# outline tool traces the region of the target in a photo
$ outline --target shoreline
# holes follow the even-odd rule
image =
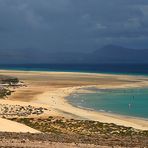
[[[63,116],[69,118],[78,118],[103,122],[108,123],[114,123],[116,124],[143,130],[148,130],[148,121],[143,120],[138,118],[130,117],[124,117],[121,115],[117,115],[108,113],[92,111],[72,106],[66,99],[67,96],[81,88],[91,87],[94,86],[98,87],[102,89],[113,88],[115,89],[120,88],[126,88],[141,87],[148,86],[147,79],[148,81],[148,77],[123,75],[100,74],[81,73],[61,72],[33,72],[27,71],[27,73],[20,71],[10,71],[5,70],[5,71],[0,70],[0,73],[9,75],[18,76],[21,80],[25,80],[29,84],[27,88],[18,89],[15,93],[6,100],[3,101],[9,103],[23,104],[24,101],[27,104],[37,104],[40,106],[47,106],[50,110],[50,115],[57,116]],[[32,91],[33,95],[32,96],[26,96],[30,99],[23,101],[21,97],[25,97],[24,96],[24,91],[28,91],[26,90]],[[97,85],[100,80],[102,80],[101,84]],[[50,84],[46,85],[48,80]],[[34,93],[39,90],[38,94]],[[112,80],[109,84],[108,80]],[[71,83],[68,85],[67,87],[67,83]],[[44,77],[44,81],[42,80]],[[41,84],[41,86],[38,85]],[[25,94],[28,95],[28,93]],[[15,101],[16,98],[16,103]]]
[[[77,73],[81,74],[79,73],[86,74],[100,74],[115,75],[119,75],[134,76],[140,76],[144,77],[146,76],[147,78],[148,74],[143,74],[143,73],[141,74],[137,72],[138,73],[126,72],[102,72],[104,71],[100,72],[102,71],[95,72],[87,71],[88,70],[84,71],[86,70],[82,71],[76,70],[77,71],[64,70],[66,71],[59,70],[55,71],[57,70],[45,70],[41,68],[41,70],[37,69],[31,70],[33,69],[28,70],[26,70],[30,68],[18,69],[12,69],[10,68],[6,69],[0,68],[0,71],[11,71],[26,72],[49,72],[64,73]]]
[[[134,77],[148,77],[148,74],[131,73],[119,73],[103,72],[96,72],[80,71],[56,71],[52,70],[54,71],[42,70],[24,70],[18,69],[20,70],[11,69],[13,70],[9,69],[0,69],[0,73],[3,72],[16,72],[21,73],[25,72],[34,73],[48,73],[46,74],[51,73],[60,73],[65,74],[63,73],[67,74],[68,73],[73,74],[77,74],[84,75],[82,74],[91,75],[98,75],[113,76],[127,76],[131,77],[129,76]]]
[[[104,113],[105,114],[117,116],[121,116],[125,118],[130,118],[137,119],[141,120],[148,121],[148,117],[144,117],[136,116],[128,115],[117,113],[110,111],[108,111],[100,109],[95,109],[87,107],[85,107],[77,105],[71,101],[69,101],[69,99],[71,96],[79,94],[79,92],[72,92],[71,94],[65,97],[65,101],[66,100],[68,104],[72,105],[74,107],[79,108],[83,110],[87,110],[92,111],[99,113]],[[80,92],[81,95],[81,93],[85,94],[90,93],[94,93],[94,91],[88,90],[88,92],[86,91],[82,92],[84,91]],[[119,89],[124,89],[122,88],[114,88],[116,89],[115,90]],[[146,88],[148,87],[144,87],[142,88]],[[129,89],[133,89],[135,88],[131,88]],[[101,89],[98,90],[101,91]],[[115,89],[111,89],[112,90],[114,90]],[[97,89],[97,86],[96,87]],[[85,90],[85,87],[84,88]]]
[[[74,106],[73,107],[88,111],[92,111],[98,113],[104,114],[110,116],[108,115],[112,116],[116,116],[114,117],[118,116],[120,117],[127,118],[136,119],[146,121],[148,122],[148,118],[141,117],[137,116],[133,116],[121,114],[108,111],[101,110],[97,110],[90,108],[79,106],[73,104],[68,101],[70,105]],[[67,99],[66,97],[65,99]]]
[[[113,123],[119,125],[128,127],[132,127],[136,129],[144,130],[148,130],[148,124],[148,120],[142,118],[136,117],[126,116],[118,114],[103,112],[102,112],[91,110],[86,109],[73,106],[74,105],[70,104],[66,98],[67,97],[72,93],[76,91],[78,89],[83,87],[78,87],[74,88],[68,88],[67,94],[65,93],[63,96],[56,97],[58,96],[55,93],[56,98],[50,98],[50,101],[48,101],[48,104],[49,105],[56,110],[60,110],[60,112],[65,112],[63,113],[69,114],[73,116],[73,115],[77,117],[78,117],[78,119],[86,120],[99,121],[105,123]],[[42,104],[47,103],[45,100],[43,101],[40,99],[35,103],[40,103]],[[42,95],[43,98],[46,98],[47,94],[49,97],[51,94],[47,92],[43,94]],[[40,96],[38,97],[40,98],[42,97]],[[66,116],[69,118],[67,114]],[[62,93],[63,92],[59,93],[62,94]],[[53,93],[52,96],[54,96]],[[53,101],[54,103],[54,104],[52,103]],[[63,104],[64,106],[64,107],[62,106]],[[58,92],[60,91],[59,89]],[[66,93],[66,89],[65,91]],[[67,111],[68,109],[68,113]],[[145,125],[146,123],[147,125]]]

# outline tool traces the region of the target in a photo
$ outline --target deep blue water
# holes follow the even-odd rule
[[[0,69],[18,70],[23,70],[32,71],[30,70],[37,71],[56,71],[73,72],[83,72],[100,73],[109,73],[126,74],[133,74],[148,75],[148,64],[99,64],[95,65],[85,64],[86,65],[82,64],[6,64],[8,65],[4,64],[6,65],[0,65]]]

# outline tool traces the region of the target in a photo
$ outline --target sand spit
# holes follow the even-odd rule
[[[39,107],[45,107],[50,110],[48,113],[46,112],[41,115],[46,116],[47,114],[53,116],[63,116],[67,118],[78,118],[90,120],[94,120],[102,122],[114,123],[119,125],[130,126],[135,128],[144,130],[148,130],[148,121],[143,119],[128,117],[121,116],[117,115],[98,112],[82,109],[75,107],[69,104],[65,98],[66,97],[75,92],[86,87],[96,87],[100,89],[116,88],[121,88],[144,87],[148,87],[148,77],[140,76],[119,75],[103,74],[78,73],[60,72],[38,72],[20,71],[16,71],[0,70],[0,74],[6,75],[10,75],[18,78],[25,83],[28,87],[22,87],[17,89],[8,99],[4,101],[0,101],[0,103],[6,104],[10,104],[23,105],[36,105]],[[39,115],[34,115],[37,117]]]

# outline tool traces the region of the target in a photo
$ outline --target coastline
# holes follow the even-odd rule
[[[111,115],[120,116],[124,117],[125,118],[130,118],[143,120],[148,121],[148,117],[135,115],[130,115],[128,114],[115,112],[108,109],[107,108],[103,109],[102,109],[97,106],[98,107],[94,109],[93,107],[87,107],[90,105],[85,105],[84,107],[82,102],[85,100],[83,100],[86,97],[83,97],[83,99],[82,98],[81,94],[82,95],[92,94],[96,94],[98,90],[100,93],[102,90],[107,92],[109,90],[113,91],[116,90],[120,90],[124,91],[122,90],[127,89],[127,88],[122,89],[124,88],[106,89],[108,90],[97,88],[97,85],[95,89],[95,87],[92,88],[96,90],[89,90],[87,86],[86,89],[87,87],[86,91],[84,86],[84,92],[83,90],[77,91],[75,92],[70,94],[69,96],[65,97],[65,98],[69,104],[70,104],[74,107],[86,110],[93,111],[100,113],[103,113]],[[77,94],[78,96],[80,95],[81,97],[81,101],[79,101],[80,98],[78,97],[77,99]],[[141,89],[148,89],[148,87],[144,87]],[[131,87],[133,88],[128,88],[131,90],[136,88]],[[76,102],[72,100],[76,99],[75,98],[75,96],[77,100]],[[137,87],[140,89],[142,88]],[[101,99],[100,96],[99,99]],[[91,99],[90,97],[89,99]]]
[[[63,115],[69,118],[68,114],[72,115],[71,117],[75,116],[79,119],[89,120],[98,121],[106,123],[113,123],[119,125],[130,127],[132,127],[136,129],[147,130],[148,130],[148,120],[146,120],[142,118],[126,116],[103,112],[101,112],[89,110],[83,108],[76,107],[70,104],[69,103],[66,99],[67,96],[68,96],[76,90],[80,88],[69,88],[68,90],[66,88],[65,92],[67,90],[67,94],[65,93],[65,95],[58,97],[55,93],[56,98],[50,98],[50,101],[48,101],[48,105],[49,105],[55,109],[55,110],[66,113]],[[43,103],[41,104],[47,103],[45,100],[43,101],[39,99],[37,102],[38,103]],[[44,99],[47,95],[50,96],[51,94],[47,92],[48,93],[43,94],[42,96]],[[39,96],[40,99],[42,97],[40,96]],[[54,96],[53,92],[52,95],[53,96]],[[62,93],[63,92],[59,93],[62,94]],[[60,91],[59,89],[58,92]],[[81,88],[83,87],[79,87]]]
[[[146,121],[148,122],[148,118],[136,116],[126,115],[113,112],[99,109],[100,110],[94,110],[96,109],[81,106],[76,105],[73,103],[69,102],[67,97],[64,98],[68,101],[68,103],[74,107],[84,110],[91,111],[104,114],[110,116],[121,117],[125,118],[129,118],[141,120]]]
[[[0,70],[20,71],[39,72],[63,72],[80,73],[86,73],[95,74],[93,73],[100,74],[108,74],[115,75],[113,74],[122,75],[129,75],[133,76],[135,75],[144,76],[148,76],[147,70],[138,69],[137,70],[137,66],[147,66],[147,64],[124,64],[120,63],[122,64],[96,64],[98,65],[92,64],[88,64],[83,65],[83,64],[78,65],[72,64],[52,64],[1,64],[0,66]],[[99,67],[109,66],[109,70],[102,68],[104,69],[100,68]],[[119,65],[123,66],[123,70],[120,69]],[[110,69],[110,66],[112,66],[113,70]],[[136,70],[133,71],[133,66]],[[74,68],[71,68],[71,66],[73,67],[74,65]],[[83,68],[85,67],[83,66],[89,66],[87,67]],[[96,70],[96,65],[98,68]],[[128,69],[128,70],[125,68],[126,66]],[[129,68],[130,65],[130,70]],[[94,68],[89,68],[92,67]],[[116,68],[119,67],[118,69]],[[94,65],[95,67],[93,67]],[[146,67],[144,68],[146,69]]]
[[[0,73],[3,74],[12,75],[20,77],[20,80],[25,80],[25,82],[29,85],[28,88],[23,88],[19,89],[6,100],[3,100],[3,103],[14,102],[17,104],[23,104],[21,98],[24,94],[21,92],[29,90],[35,93],[37,91],[39,92],[38,93],[31,96],[27,96],[29,99],[24,102],[27,104],[36,104],[40,106],[45,106],[49,108],[50,110],[50,115],[57,116],[63,116],[69,118],[78,118],[103,122],[110,123],[114,123],[118,125],[121,125],[143,130],[148,130],[148,121],[144,120],[140,118],[130,117],[119,115],[112,114],[108,113],[92,111],[72,106],[66,99],[66,97],[75,92],[86,87],[90,87],[94,86],[102,89],[113,88],[126,88],[141,87],[148,86],[147,82],[148,78],[147,77],[139,76],[120,75],[102,74],[83,73],[63,72],[36,72],[14,71],[0,70]],[[50,83],[51,82],[52,78],[56,79],[56,82],[53,82],[48,85],[46,83],[46,79],[43,81],[40,80],[44,77],[47,78],[47,80],[49,76]],[[101,84],[97,85],[97,84],[101,78],[105,80],[102,80]],[[105,82],[110,79],[111,79],[111,83],[110,85]],[[36,85],[40,85],[40,81],[42,82],[41,87]],[[67,86],[67,82],[71,83]],[[84,79],[84,81],[80,79],[80,78]],[[68,79],[67,81],[67,77],[68,75]],[[97,80],[98,82],[94,82]],[[84,82],[87,81],[88,79],[88,82]],[[100,79],[97,78],[100,77]],[[29,77],[29,82],[28,80]],[[94,81],[89,81],[92,80]]]

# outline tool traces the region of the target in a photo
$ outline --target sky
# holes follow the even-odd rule
[[[68,51],[73,52],[77,51],[86,52],[90,52],[108,44],[112,44],[119,45],[132,48],[148,48],[148,0],[0,0],[0,50],[6,50],[11,51],[20,50],[20,51],[33,49],[38,50],[51,51]]]

